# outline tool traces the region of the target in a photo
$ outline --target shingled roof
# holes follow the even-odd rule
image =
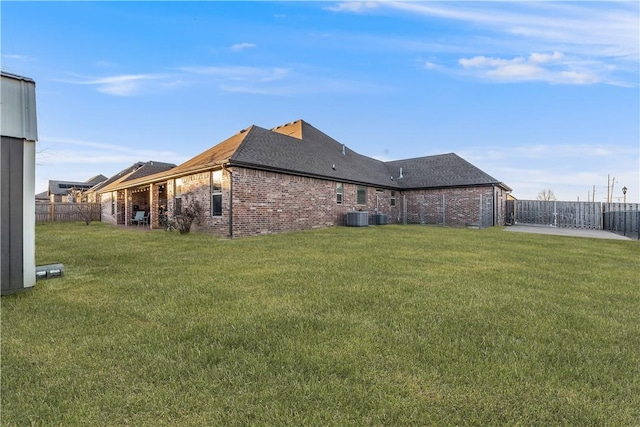
[[[393,182],[383,162],[359,154],[301,120],[270,130],[255,126],[251,127],[243,141],[230,159],[230,164],[234,165],[264,169],[293,174],[317,177],[382,186],[392,185]]]
[[[510,189],[502,183],[453,153],[387,162],[383,162],[357,153],[302,120],[298,120],[269,130],[253,126],[230,159],[230,164],[324,178],[390,188],[407,189],[483,185],[500,185]],[[399,179],[401,167],[403,171],[403,177]]]
[[[407,189],[486,185],[499,185],[509,190],[507,186],[453,153],[387,162],[383,162],[357,153],[302,120],[298,120],[269,130],[254,125],[237,133],[229,138],[176,167],[157,173],[140,177],[129,176],[100,189],[100,192],[140,185],[208,170],[224,165],[245,167],[311,177],[396,189]],[[400,179],[400,167],[404,173]]]
[[[121,188],[128,185],[133,181],[158,174],[163,173],[176,167],[175,164],[153,161],[147,162],[137,162],[109,178],[109,179],[92,188],[91,190],[99,193],[111,191]]]
[[[398,185],[406,189],[468,186],[481,185],[504,185],[498,180],[492,177],[454,153],[444,154],[410,159],[387,162],[387,167],[395,174]],[[402,169],[402,177],[400,178],[400,169]]]
[[[103,175],[98,175],[81,182],[77,181],[70,181],[50,180],[49,183],[48,194],[61,195],[67,195],[70,189],[87,190],[92,187],[108,179]]]

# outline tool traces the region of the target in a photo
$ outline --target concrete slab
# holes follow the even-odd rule
[[[524,224],[516,224],[516,225],[504,227],[504,230],[508,232],[517,232],[565,236],[603,239],[624,240],[631,240],[630,238],[607,231],[603,230],[580,229],[576,228],[564,228],[541,225]]]

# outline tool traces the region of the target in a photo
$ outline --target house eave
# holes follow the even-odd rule
[[[228,158],[226,160],[191,169],[170,173],[171,171],[164,172],[135,180],[123,182],[113,186],[106,187],[97,191],[98,194],[107,193],[113,191],[124,190],[122,189],[144,186],[159,182],[204,172],[219,168],[228,163]]]

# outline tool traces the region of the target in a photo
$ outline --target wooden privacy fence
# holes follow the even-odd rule
[[[567,227],[593,229],[602,229],[602,207],[600,202],[576,202],[554,201],[522,200],[517,200],[515,204],[515,211],[514,215],[516,223],[525,224],[537,224],[561,227]]]
[[[37,203],[35,206],[37,222],[54,221],[86,221],[87,219],[91,221],[101,221],[101,205],[98,203]]]

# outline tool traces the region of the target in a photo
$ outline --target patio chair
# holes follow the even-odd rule
[[[138,223],[138,225],[142,225],[147,226],[149,225],[150,216],[150,212],[146,212],[143,217]]]
[[[135,224],[140,225],[141,223],[141,221],[143,221],[145,216],[145,212],[143,211],[136,211],[134,218],[131,220],[131,224]]]

